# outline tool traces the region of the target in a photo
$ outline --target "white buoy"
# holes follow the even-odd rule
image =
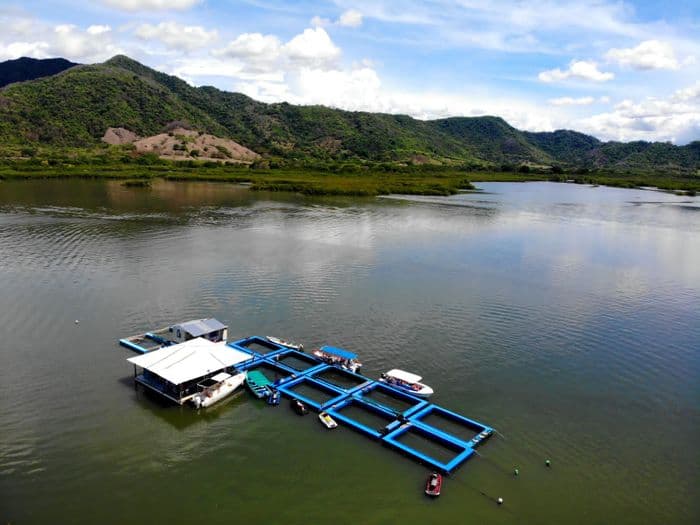
[[[548,467],[552,466],[551,465],[551,463],[549,459],[548,458],[545,462],[545,465]]]
[[[75,322],[75,324],[79,324],[79,320],[76,319]]]
[[[498,505],[502,505],[503,503],[503,498],[501,497],[500,496],[497,500]]]
[[[519,475],[519,470],[520,469],[516,468],[514,470],[514,475],[517,476]]]

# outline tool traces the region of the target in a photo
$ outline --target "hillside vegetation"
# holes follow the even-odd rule
[[[296,106],[285,103],[269,104],[256,101],[242,94],[225,92],[212,87],[194,88],[179,78],[158,72],[124,56],[117,56],[102,64],[74,67],[58,75],[10,85],[0,91],[0,144],[21,146],[29,144],[68,147],[95,147],[109,127],[125,128],[142,137],[156,135],[171,121],[184,121],[193,129],[219,137],[228,138],[268,158],[295,161],[346,163],[374,162],[418,164],[435,164],[472,169],[534,167],[563,168],[570,171],[600,169],[622,172],[650,172],[695,175],[700,165],[700,141],[683,147],[662,143],[635,142],[631,143],[602,142],[592,137],[572,131],[532,133],[519,131],[499,117],[459,117],[427,121],[416,120],[408,116],[346,111],[319,106]]]

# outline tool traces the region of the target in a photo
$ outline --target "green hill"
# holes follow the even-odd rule
[[[60,146],[90,147],[96,145],[108,127],[124,127],[142,136],[157,134],[171,121],[186,121],[195,129],[232,139],[261,154],[294,158],[325,160],[367,159],[377,161],[439,162],[453,164],[521,165],[530,164],[593,168],[694,171],[700,166],[700,148],[690,145],[682,147],[664,143],[605,143],[584,134],[562,130],[551,133],[530,133],[517,130],[499,117],[458,117],[428,121],[417,120],[408,116],[346,111],[319,106],[298,106],[285,103],[268,104],[256,101],[242,94],[225,92],[212,87],[195,88],[178,78],[154,70],[124,56],[117,56],[102,64],[73,67],[62,74],[10,85],[0,90],[0,143],[9,144],[37,143]]]
[[[15,60],[10,60],[0,63],[0,87],[17,82],[22,82],[48,76],[54,75],[78,64],[69,61],[61,58],[45,59],[38,59],[23,57]]]

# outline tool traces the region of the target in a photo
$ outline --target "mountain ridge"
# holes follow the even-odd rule
[[[118,55],[103,63],[69,68],[61,74],[9,85],[0,90],[0,142],[16,144],[30,142],[60,146],[89,147],[97,145],[108,127],[123,127],[141,136],[156,135],[171,121],[186,121],[194,128],[213,135],[229,138],[265,156],[345,161],[358,160],[413,162],[416,158],[442,163],[497,166],[522,164],[617,170],[638,169],[695,172],[700,166],[700,141],[681,147],[669,143],[633,142],[608,142],[571,130],[532,132],[518,130],[498,116],[456,117],[425,121],[402,115],[349,111],[314,105],[301,106],[285,103],[262,103],[243,94],[223,91],[211,86],[193,87],[183,80],[148,67],[126,56]]]
[[[22,57],[17,59],[0,62],[0,88],[12,83],[27,81],[54,75],[80,64],[72,62],[62,58],[40,59],[36,59],[28,57]]]

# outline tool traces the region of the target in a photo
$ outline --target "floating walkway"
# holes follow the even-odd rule
[[[262,337],[254,336],[229,343],[230,348],[248,353],[252,358],[236,365],[235,370],[253,372],[258,369],[264,372],[266,377],[274,376],[272,383],[285,397],[298,399],[317,411],[327,411],[336,421],[443,473],[451,473],[474,454],[475,449],[494,433],[492,428],[422,399],[401,391],[388,384],[324,363],[312,355],[277,345]]]

